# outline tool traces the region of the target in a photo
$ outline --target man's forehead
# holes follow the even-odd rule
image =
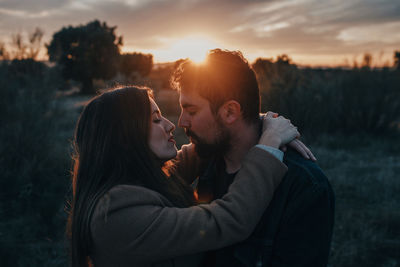
[[[181,91],[179,97],[180,104],[183,106],[183,105],[188,106],[197,106],[205,104],[208,104],[208,100],[205,98],[201,96],[196,92],[192,92],[192,91],[189,92],[185,91]]]

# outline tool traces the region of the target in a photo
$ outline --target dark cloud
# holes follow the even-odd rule
[[[61,8],[65,6],[71,2],[73,0],[1,0],[0,3],[0,8],[7,9],[13,11],[24,11],[28,13],[35,13],[40,12],[44,10],[54,9]]]
[[[383,42],[393,37],[389,30],[393,31],[393,27],[387,27],[387,22],[400,22],[399,13],[393,10],[399,10],[400,4],[393,1],[382,1],[378,3],[370,1],[348,1],[341,3],[336,0],[334,5],[326,1],[304,1],[300,4],[283,5],[266,12],[255,12],[248,22],[249,27],[242,31],[231,33],[229,37],[230,42],[242,43],[247,48],[261,51],[300,54],[321,55],[330,55],[353,54],[363,52],[387,50],[392,54],[393,46]],[[356,45],[338,37],[345,31],[354,27],[367,28],[371,25],[381,25],[381,31],[388,33],[386,39],[379,43],[375,40],[366,40]],[[273,25],[286,25],[279,29],[263,32],[262,27],[273,28]],[[392,43],[400,44],[400,36],[392,39]],[[374,35],[372,28],[369,32]]]
[[[118,26],[117,33],[124,36],[124,44],[139,49],[154,49],[163,48],[168,40],[194,34],[203,34],[225,45],[225,48],[246,50],[250,53],[286,53],[306,55],[334,55],[358,53],[362,51],[371,51],[390,50],[400,45],[400,36],[391,32],[395,27],[389,23],[400,23],[400,0],[343,0],[331,1],[309,0],[291,1],[223,0],[219,1],[207,0],[176,1],[170,0],[134,1],[122,0],[118,1],[94,0],[71,1],[51,0],[7,0],[0,2],[0,34],[9,30],[41,26],[46,31],[48,39],[63,26],[83,24],[95,19],[105,21],[112,26]],[[43,14],[35,16],[25,16],[1,11],[4,10],[24,11],[28,14]],[[374,33],[380,33],[381,39],[373,38]],[[47,9],[48,13],[39,13]],[[367,34],[370,28],[371,34]]]
[[[311,12],[319,22],[326,23],[342,24],[353,23],[379,23],[392,21],[400,19],[400,2],[395,0],[386,0],[382,1],[370,0],[358,0],[356,1],[345,1],[340,5],[334,7],[330,4],[323,1],[316,2],[314,7],[316,11]]]

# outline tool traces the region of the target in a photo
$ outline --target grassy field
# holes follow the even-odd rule
[[[335,135],[327,135],[310,138],[304,137],[304,141],[312,150],[318,158],[318,163],[326,173],[336,193],[336,216],[333,240],[329,266],[400,266],[400,183],[400,143],[398,137],[379,137],[361,134],[351,136]],[[65,196],[64,200],[53,204],[58,206],[58,212],[54,215],[55,221],[52,225],[58,225],[58,234],[50,238],[44,237],[41,230],[28,241],[25,236],[20,236],[18,227],[34,227],[38,220],[32,220],[32,226],[26,225],[30,223],[16,217],[9,221],[3,219],[0,223],[0,254],[13,252],[18,259],[11,265],[7,264],[0,266],[67,266],[66,259],[65,243],[63,236],[66,214],[64,209],[69,193],[61,188],[59,192],[64,191]],[[60,95],[55,104],[59,107],[57,123],[53,125],[56,136],[52,136],[52,152],[50,164],[57,163],[54,168],[65,168],[50,176],[48,181],[50,190],[53,179],[61,179],[64,184],[68,184],[68,167],[70,163],[71,142],[75,123],[84,104],[91,97],[76,95]],[[173,99],[177,103],[176,95],[161,96],[156,94],[157,101],[165,116],[176,124],[178,119],[177,108],[169,106],[163,99]],[[182,129],[176,128],[175,135],[179,146],[187,141]]]
[[[400,266],[400,197],[398,193],[400,189],[400,143],[398,139],[391,137],[386,138],[361,135],[354,136],[322,136],[316,143],[311,143],[311,147],[317,156],[319,165],[324,169],[335,191],[336,197],[336,217],[330,262],[330,266]]]

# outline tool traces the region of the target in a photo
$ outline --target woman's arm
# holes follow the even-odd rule
[[[181,149],[179,150],[176,158],[174,162],[177,174],[185,180],[188,184],[192,184],[193,182],[201,173],[200,173],[204,166],[206,166],[208,161],[206,159],[202,159],[196,154],[195,149],[195,145],[192,143],[188,144],[182,145]]]
[[[118,186],[110,191],[107,198],[110,206],[105,216],[101,210],[104,203],[100,202],[92,220],[92,235],[94,242],[94,258],[98,260],[105,259],[117,262],[124,262],[157,261],[182,255],[223,247],[245,239],[250,235],[270,201],[275,190],[287,170],[286,166],[273,156],[264,150],[255,147],[248,152],[240,170],[225,196],[206,205],[200,205],[187,208],[166,207],[167,202],[165,198],[153,191],[139,186]]]

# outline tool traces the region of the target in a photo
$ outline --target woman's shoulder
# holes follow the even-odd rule
[[[92,216],[90,224],[90,229],[93,242],[93,249],[94,253],[92,256],[96,259],[100,259],[106,255],[108,260],[114,261],[113,257],[129,250],[132,245],[135,249],[138,245],[136,242],[158,215],[160,210],[167,206],[167,200],[162,195],[157,192],[141,186],[133,185],[118,185],[113,187],[105,194],[100,199],[97,203]]]
[[[143,186],[137,185],[121,184],[113,187],[102,197],[108,196],[117,199],[125,200],[130,201],[142,201],[146,199],[158,199],[163,196],[159,193]]]
[[[120,202],[122,203],[143,204],[151,202],[160,202],[166,198],[156,191],[139,185],[133,185],[123,184],[121,185],[117,185],[111,188],[101,199],[103,198],[112,200],[117,206]]]
[[[147,205],[162,206],[169,204],[167,199],[159,193],[155,191],[142,186],[134,185],[117,185],[112,188],[100,198],[96,205],[93,215],[94,221],[101,218],[102,220],[112,214],[116,215],[120,211],[128,209],[132,210],[136,207],[147,206]]]

